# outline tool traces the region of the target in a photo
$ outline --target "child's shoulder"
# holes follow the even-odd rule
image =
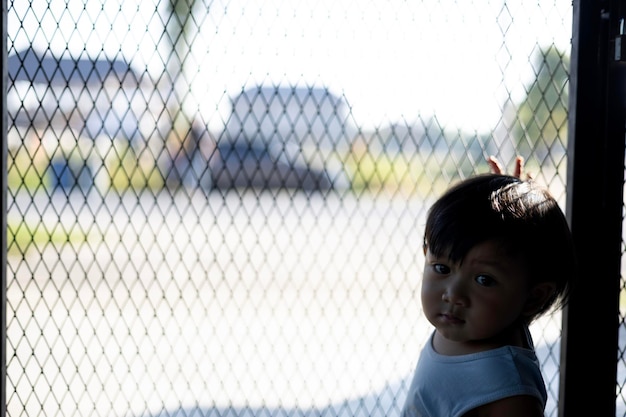
[[[491,416],[524,417],[544,417],[543,407],[539,399],[535,397],[527,395],[515,395],[517,396],[508,397],[489,403],[483,405],[469,411],[462,417],[487,417]]]

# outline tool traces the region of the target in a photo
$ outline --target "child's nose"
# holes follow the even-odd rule
[[[468,303],[468,299],[466,290],[464,284],[459,280],[452,280],[448,286],[445,289],[442,295],[442,299],[444,302],[456,305],[466,306]]]

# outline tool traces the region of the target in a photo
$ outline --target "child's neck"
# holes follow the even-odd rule
[[[457,342],[445,338],[439,332],[435,331],[433,342],[433,347],[436,352],[443,355],[451,356],[475,353],[494,349],[506,346],[515,346],[525,348],[530,348],[526,335],[525,324],[521,323],[517,323],[511,326],[505,331],[492,338],[472,341]]]

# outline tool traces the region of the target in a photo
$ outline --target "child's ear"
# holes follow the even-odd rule
[[[554,294],[556,290],[556,284],[552,282],[542,282],[537,284],[531,289],[530,294],[528,298],[524,307],[523,314],[529,316],[531,316],[544,307]]]

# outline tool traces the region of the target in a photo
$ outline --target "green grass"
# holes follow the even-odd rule
[[[51,245],[57,246],[67,244],[71,244],[75,246],[79,246],[87,241],[87,236],[83,233],[77,230],[65,231],[58,224],[49,231],[42,223],[32,224],[23,221],[15,222],[9,221],[7,225],[7,244],[9,256],[17,256],[24,255],[28,252],[33,250],[42,251],[46,246]]]
[[[351,155],[345,163],[346,168],[351,175],[352,189],[356,192],[383,192],[391,194],[399,194],[424,198],[429,196],[441,194],[459,174],[452,160],[441,163],[432,157],[424,161],[418,158],[408,158],[402,155],[393,156],[365,154]]]

